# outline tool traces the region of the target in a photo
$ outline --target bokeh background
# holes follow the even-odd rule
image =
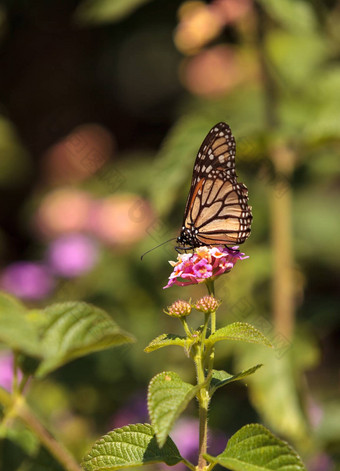
[[[224,301],[219,311],[219,325],[236,320],[249,321],[277,343],[276,353],[232,344],[218,345],[217,368],[235,372],[261,362],[265,365],[244,384],[234,384],[216,393],[211,409],[211,453],[222,451],[229,436],[246,423],[259,421],[295,446],[311,471],[340,470],[339,272],[340,30],[340,3],[335,0],[214,0],[210,2],[175,0],[56,0],[43,1],[7,0],[0,5],[0,227],[1,288],[17,296],[31,307],[67,300],[85,300],[109,311],[120,326],[137,336],[137,343],[76,360],[30,388],[28,400],[53,433],[80,460],[95,439],[115,427],[148,420],[145,405],[147,383],[153,375],[165,369],[174,370],[188,381],[194,380],[190,362],[177,347],[149,354],[143,353],[144,346],[162,332],[182,333],[175,320],[167,317],[161,310],[178,298],[195,299],[205,293],[203,286],[163,289],[171,270],[167,260],[176,259],[173,241],[140,259],[140,254],[179,233],[195,154],[209,129],[220,120],[230,124],[237,143],[237,174],[248,187],[254,216],[252,235],[242,248],[249,257],[216,283],[217,296]],[[16,424],[1,452],[5,471],[20,470],[40,448],[35,437],[20,424]],[[196,412],[194,403],[174,428],[173,436],[187,457],[195,456],[197,444]],[[12,355],[3,348],[0,352],[0,385],[10,388]],[[47,469],[60,469],[54,462]],[[198,326],[200,317],[191,319]]]

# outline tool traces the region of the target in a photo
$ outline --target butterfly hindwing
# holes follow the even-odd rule
[[[250,233],[251,222],[252,218],[251,209],[248,205],[248,191],[245,185],[238,183],[235,168],[235,155],[236,147],[235,140],[228,125],[224,123],[219,123],[212,128],[204,140],[199,150],[195,161],[191,186],[186,206],[181,234],[178,240],[181,244],[186,245],[192,248],[202,245],[230,245],[242,243],[246,240]]]

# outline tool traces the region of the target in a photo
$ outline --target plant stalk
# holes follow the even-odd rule
[[[293,269],[294,259],[292,245],[292,191],[289,181],[295,165],[296,157],[287,142],[276,143],[269,150],[276,174],[275,181],[272,187],[271,208],[271,225],[273,256],[274,261],[273,274],[272,300],[275,331],[279,335],[289,340],[293,335],[295,319]],[[273,76],[273,68],[269,62],[264,43],[268,21],[265,11],[259,5],[258,10],[258,35],[257,42],[259,57],[259,61],[263,78],[267,128],[274,136],[280,126],[278,114],[278,91],[276,82]]]
[[[211,348],[209,354],[206,349],[205,343],[209,320],[210,322],[210,334],[216,331],[216,311],[210,314],[206,314],[204,327],[201,336],[201,341],[199,350],[199,354],[196,358],[196,366],[198,385],[205,381],[206,383],[200,390],[197,396],[199,404],[199,444],[198,471],[202,471],[206,469],[207,465],[204,455],[207,451],[208,429],[208,410],[210,399],[209,390],[210,382],[209,378],[213,367],[214,357],[214,348]],[[206,283],[209,295],[215,296],[214,289],[214,281],[209,280]],[[205,367],[208,353],[209,357],[207,371],[205,374]]]
[[[18,417],[36,434],[40,441],[56,460],[68,471],[83,471],[70,453],[52,436],[31,411],[25,401],[24,396],[15,396],[15,400],[6,390],[0,389],[0,402],[5,405],[6,411],[6,416],[7,420],[1,426],[6,426],[7,421],[11,418]]]

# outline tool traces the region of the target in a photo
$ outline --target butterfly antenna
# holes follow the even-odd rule
[[[158,245],[147,251],[143,254],[141,256],[141,260],[143,260],[143,257],[147,254],[158,248],[163,245],[171,241],[176,240],[176,237],[170,239],[166,241],[165,241]]]

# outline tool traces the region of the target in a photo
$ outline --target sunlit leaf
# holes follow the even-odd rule
[[[266,50],[271,66],[274,67],[276,78],[279,78],[278,85],[283,87],[284,92],[280,98],[289,98],[290,87],[302,87],[307,84],[311,76],[316,74],[319,67],[324,67],[324,63],[328,53],[328,46],[325,38],[318,34],[300,35],[295,35],[279,30],[275,30],[266,35]],[[315,89],[315,79],[314,81],[314,91]],[[302,97],[294,97],[299,99]]]
[[[188,403],[194,398],[199,388],[188,383],[182,381],[180,377],[174,372],[162,372],[153,378],[149,384],[148,397],[148,408],[153,428],[154,428],[159,446],[162,447],[175,421],[183,410],[187,407]]]
[[[210,393],[211,395],[219,388],[231,382],[240,380],[256,372],[256,370],[263,366],[261,363],[249,369],[245,370],[237,374],[232,375],[222,370],[213,370],[211,382]]]
[[[172,334],[162,334],[150,342],[148,346],[143,350],[148,353],[163,347],[172,345],[184,347],[188,347],[189,343],[186,337]]]
[[[75,358],[100,350],[130,342],[134,340],[132,336],[120,329],[108,314],[99,308],[83,302],[67,302],[52,305],[46,308],[43,312],[45,320],[40,332],[42,346],[46,357],[37,370],[37,375],[42,376],[56,368]]]
[[[0,293],[0,341],[10,348],[32,356],[40,356],[42,354],[38,338],[37,333],[31,324],[28,322],[25,307],[15,298],[5,293]]]
[[[127,467],[138,466],[159,462],[163,462],[170,466],[174,465],[183,460],[182,459],[179,452],[172,440],[168,437],[165,444],[162,448],[158,446],[153,428],[148,424],[133,424],[111,431],[96,442],[93,446],[89,454],[85,456],[82,466],[85,471],[109,471]]]
[[[211,463],[218,464],[233,471],[302,471],[306,469],[297,453],[285,442],[276,437],[268,430],[260,424],[250,424],[243,427],[230,438],[226,448],[221,454],[216,457],[205,455],[206,459]]]
[[[241,322],[235,322],[224,327],[218,330],[207,339],[206,343],[213,344],[222,340],[234,340],[247,342],[261,344],[272,347],[271,343],[259,330],[247,323]]]

